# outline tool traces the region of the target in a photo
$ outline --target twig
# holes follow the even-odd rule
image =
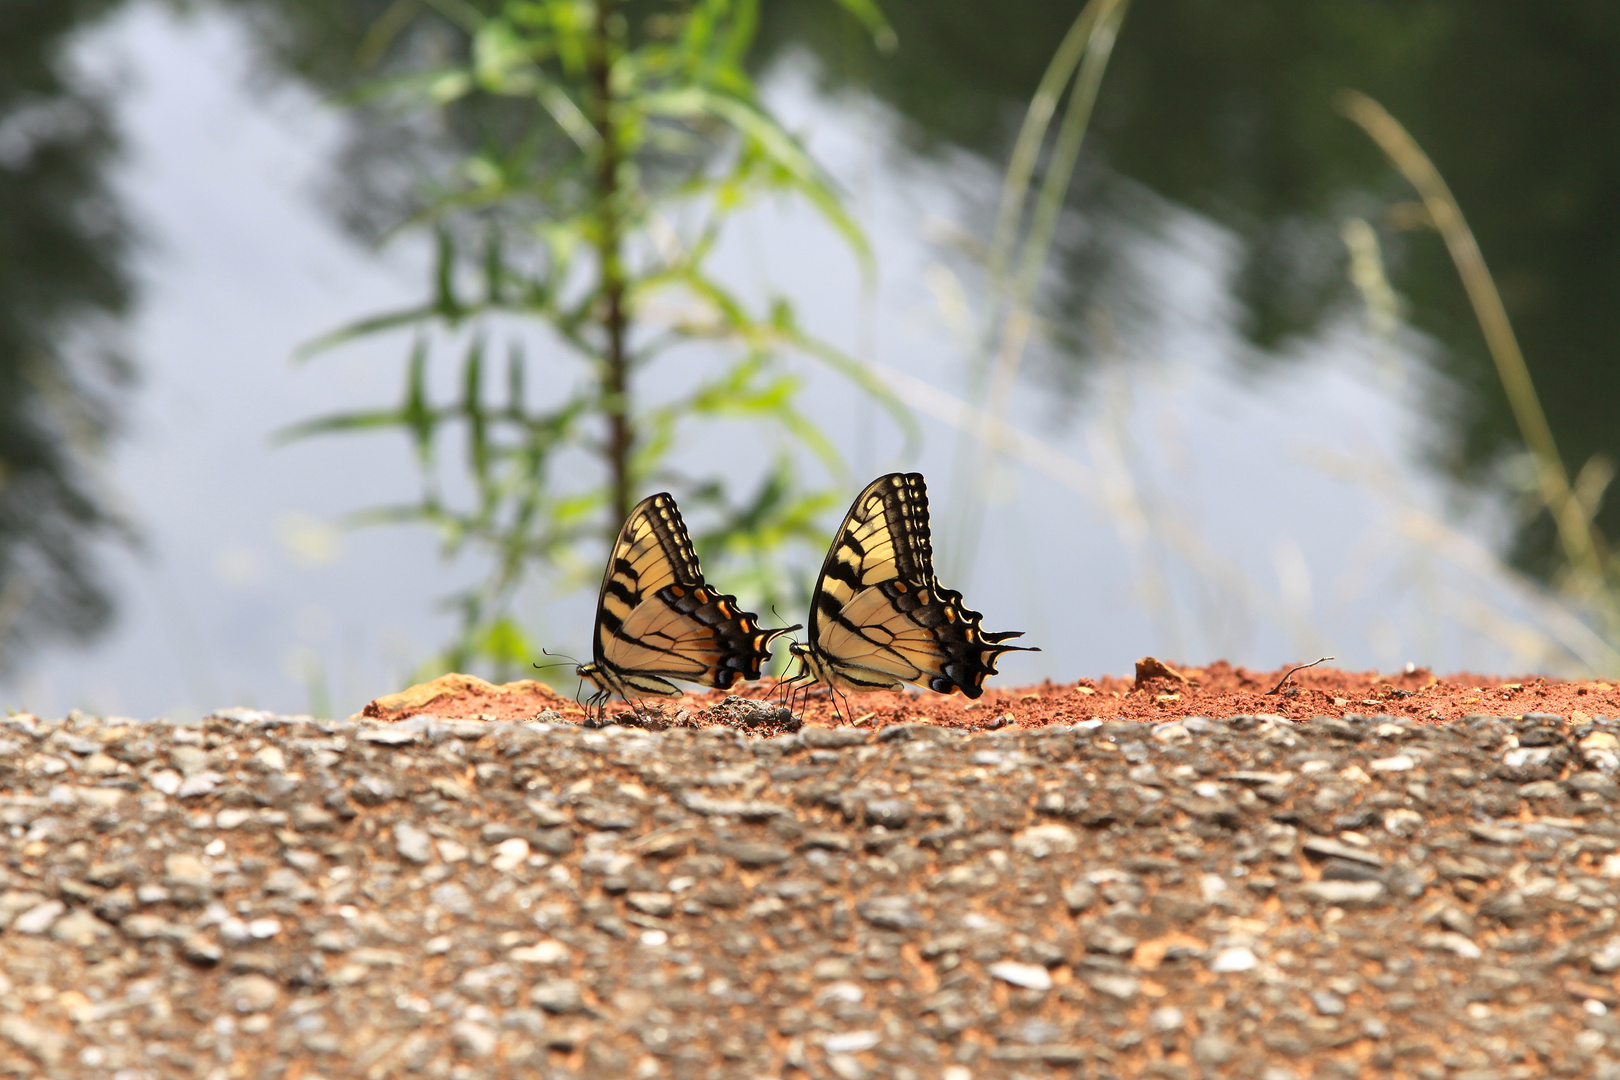
[[[1298,671],[1310,668],[1327,661],[1337,659],[1334,657],[1329,656],[1320,658],[1312,663],[1300,665],[1290,669],[1273,689],[1266,692],[1264,696],[1270,696],[1277,695],[1289,681],[1292,675]]]

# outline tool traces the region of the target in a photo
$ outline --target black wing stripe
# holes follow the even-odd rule
[[[851,564],[840,561],[832,564],[824,571],[824,576],[841,582],[853,589],[860,587],[860,577],[857,564]]]
[[[726,689],[739,678],[757,679],[770,656],[770,643],[791,629],[762,631],[754,614],[739,609],[735,597],[718,592],[705,584],[694,546],[673,498],[664,492],[639,502],[625,521],[610,555],[599,598],[593,647],[596,675],[590,675],[602,691],[679,694],[666,676]]]
[[[887,687],[908,680],[947,693],[959,690],[973,699],[981,695],[984,679],[995,672],[999,655],[1026,647],[1000,644],[1022,632],[983,633],[980,613],[964,606],[961,593],[942,587],[934,576],[926,485],[920,473],[893,473],[873,481],[853,502],[824,562],[811,605],[809,649],[823,671],[845,684],[860,687]],[[859,607],[858,619],[874,619],[865,626],[845,613]],[[849,652],[843,655],[827,651],[834,641]]]

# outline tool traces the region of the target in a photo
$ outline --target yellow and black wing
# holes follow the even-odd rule
[[[998,656],[1007,651],[1039,651],[1000,643],[1021,636],[1021,632],[984,633],[980,613],[964,607],[961,593],[942,587],[934,576],[926,486],[920,473],[893,473],[873,481],[854,501],[829,550],[812,597],[808,643],[795,652],[807,657],[816,676],[832,685],[864,689],[898,689],[907,681],[945,694],[960,691],[972,699],[981,696],[985,677],[995,673]]]
[[[772,640],[790,629],[762,630],[755,615],[738,608],[735,597],[721,593],[706,584],[691,541],[672,495],[660,493],[643,500],[630,512],[611,551],[599,596],[593,642],[593,663],[577,669],[603,691],[628,698],[647,695],[674,696],[681,691],[667,680],[676,679],[727,689],[738,679],[758,679]]]

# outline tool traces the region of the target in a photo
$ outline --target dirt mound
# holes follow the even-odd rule
[[[489,721],[514,721],[531,719],[543,710],[573,707],[571,702],[546,685],[534,680],[523,680],[497,685],[471,675],[450,672],[429,682],[414,685],[403,691],[371,700],[356,716],[387,721],[401,721],[417,715],[428,714],[446,719],[477,719]]]
[[[1533,676],[1506,678],[1466,673],[1437,676],[1424,667],[1389,674],[1372,671],[1351,672],[1325,666],[1257,671],[1220,661],[1191,668],[1146,657],[1138,661],[1136,676],[1105,676],[1016,688],[990,688],[977,700],[922,691],[866,693],[834,698],[822,688],[794,704],[806,724],[824,725],[850,723],[879,728],[897,723],[924,722],[971,730],[1017,727],[1032,728],[1091,720],[1163,721],[1193,715],[1217,717],[1259,713],[1297,719],[1324,715],[1379,714],[1409,717],[1421,723],[1458,719],[1472,714],[1515,715],[1543,712],[1567,716],[1578,723],[1588,715],[1620,713],[1620,690],[1606,682],[1572,682]],[[452,674],[369,703],[360,715],[394,721],[425,713],[450,719],[520,720],[549,708],[574,721],[586,715],[580,705],[532,679],[496,686],[470,675]],[[731,694],[756,700],[783,701],[786,693],[769,681],[648,703],[670,716],[688,713],[681,726],[735,726],[725,713],[713,711]],[[621,703],[609,716],[621,723],[639,726],[635,711]]]

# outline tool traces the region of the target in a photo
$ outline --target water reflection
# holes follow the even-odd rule
[[[1399,472],[1413,461],[1406,406],[1456,476],[1478,476],[1513,436],[1456,280],[1434,237],[1393,231],[1381,209],[1404,194],[1356,130],[1331,112],[1330,92],[1354,84],[1381,97],[1423,140],[1453,181],[1508,294],[1565,452],[1574,464],[1617,438],[1600,413],[1620,392],[1600,350],[1613,337],[1614,219],[1601,200],[1617,164],[1584,149],[1614,114],[1612,18],[1569,3],[1537,11],[1469,6],[1483,25],[1420,16],[1399,5],[1205,6],[1176,0],[1139,0],[1106,80],[1094,141],[1047,308],[1058,329],[1038,380],[1088,393],[1080,409],[1036,385],[1019,397],[1019,418],[1116,413],[1163,466],[1163,491],[1198,512],[1188,529],[1212,549],[1256,555],[1246,572],[1275,577],[1298,632],[1198,628],[1205,581],[1172,569],[1162,613],[1147,615],[1107,521],[1036,477],[1021,505],[998,507],[977,595],[996,620],[1038,631],[1052,669],[1010,671],[1008,680],[1123,669],[1144,650],[1229,655],[1257,665],[1333,650],[1347,663],[1506,664],[1456,599],[1478,589],[1465,581],[1437,601],[1386,570],[1389,548],[1363,556],[1350,523],[1375,522],[1376,542],[1397,536],[1364,497],[1309,467],[1278,466],[1296,436],[1354,453],[1373,443]],[[137,49],[149,69],[186,76],[157,95],[120,99],[146,140],[143,217],[182,257],[158,269],[145,345],[154,389],[128,405],[88,330],[123,309],[125,243],[100,177],[112,145],[105,116],[86,98],[87,127],[47,127],[57,140],[0,163],[0,222],[59,229],[49,250],[0,249],[0,363],[36,354],[68,373],[94,442],[119,408],[157,401],[160,378],[177,388],[151,413],[186,435],[131,461],[132,495],[174,571],[129,602],[131,645],[116,656],[63,660],[54,707],[37,694],[0,700],[48,709],[89,703],[83,671],[98,670],[134,713],[165,712],[176,697],[176,655],[198,667],[185,701],[199,709],[232,700],[291,710],[313,707],[314,667],[330,665],[332,708],[345,713],[422,659],[449,631],[430,603],[454,583],[424,534],[347,536],[339,562],[315,560],[312,525],[394,495],[413,481],[404,446],[268,446],[271,430],[334,406],[395,398],[398,350],[295,370],[284,362],[294,345],[351,317],[421,295],[426,260],[409,257],[382,281],[381,260],[339,247],[306,197],[311,176],[330,186],[361,234],[395,221],[444,134],[370,123],[348,127],[305,94],[279,131],[264,132],[263,94],[240,94],[249,48],[277,79],[328,92],[348,87],[382,0],[223,0],[205,11],[250,15],[254,28],[215,53],[149,18]],[[902,41],[894,56],[865,56],[826,0],[766,5],[771,96],[852,191],[885,268],[870,354],[950,385],[959,358],[924,287],[935,253],[920,242],[926,220],[989,204],[1019,113],[1074,5],[886,2]],[[76,542],[105,517],[74,470],[65,428],[41,428],[42,398],[32,384],[16,392],[7,366],[0,439],[38,435],[37,459],[56,469],[44,496],[0,490],[6,578],[58,588],[54,614],[31,614],[31,632],[93,624],[106,603]],[[1376,222],[1411,323],[1434,337],[1441,392],[1391,408],[1359,369],[1343,370],[1360,304],[1346,281],[1342,221],[1355,214]],[[843,253],[823,253],[811,224],[762,217],[732,262],[739,281],[764,265],[824,333],[861,325]],[[76,98],[43,61],[108,4],[48,5],[55,29],[3,38],[4,118],[43,70],[53,98]],[[1102,297],[1139,348],[1185,361],[1096,375],[1093,310]],[[529,612],[560,641],[581,641],[590,603],[544,599]],[[1585,48],[1562,63],[1555,23],[1586,18]],[[30,563],[44,550],[78,568],[76,593]],[[847,411],[859,468],[886,468],[885,448],[861,449],[858,406]],[[948,476],[950,430],[934,428],[925,473]],[[1070,455],[1105,470],[1096,446],[1053,434]],[[168,597],[181,608],[166,639],[149,613]],[[827,90],[867,87],[875,98],[810,94],[803,72]],[[1110,617],[1075,618],[1059,601],[1078,596]],[[1210,600],[1211,622],[1240,622],[1253,614]],[[1154,349],[1143,324],[1182,318]],[[1108,382],[1136,386],[1134,400],[1109,406]],[[1432,509],[1444,504],[1425,477],[1409,478]],[[1232,379],[1233,360],[1253,365],[1251,384]],[[820,65],[781,63],[806,45]],[[1522,531],[1527,564],[1546,543]],[[1048,563],[1050,538],[1065,544],[1061,566]],[[1435,383],[1408,379],[1413,400]],[[430,29],[412,47],[436,48]]]
[[[115,321],[130,304],[129,229],[108,187],[107,172],[117,152],[104,92],[71,71],[65,54],[74,37],[116,5],[110,0],[84,0],[8,7],[0,40],[0,669],[15,667],[29,648],[52,638],[84,638],[107,623],[112,601],[98,577],[93,551],[97,538],[119,530],[96,475],[100,453],[115,424],[130,372],[118,349]]]
[[[1436,418],[1431,457],[1465,483],[1503,479],[1503,456],[1520,448],[1517,432],[1457,277],[1437,236],[1409,230],[1408,193],[1362,134],[1333,109],[1334,93],[1353,86],[1380,100],[1412,131],[1450,180],[1499,281],[1563,452],[1573,470],[1597,452],[1620,458],[1620,429],[1608,421],[1620,404],[1620,367],[1611,360],[1620,332],[1620,306],[1606,301],[1620,284],[1620,156],[1597,152],[1620,121],[1620,8],[1603,0],[1575,0],[1533,5],[1448,0],[1424,5],[1380,3],[1148,0],[1133,5],[1105,80],[1084,168],[1070,195],[1085,225],[1063,235],[1049,312],[1059,321],[1048,377],[1071,391],[1102,346],[1086,314],[1106,304],[1128,337],[1132,318],[1163,310],[1127,250],[1167,223],[1137,187],[1212,218],[1241,241],[1228,281],[1236,323],[1266,363],[1358,301],[1349,282],[1342,228],[1347,216],[1372,217],[1410,324],[1444,344],[1430,357],[1447,391],[1425,405]],[[762,70],[796,48],[816,53],[824,93],[856,88],[899,110],[913,152],[933,156],[963,148],[1001,165],[1037,80],[1077,10],[1073,1],[885,0],[901,47],[881,57],[843,8],[826,0],[783,0],[765,5],[757,66]],[[431,15],[392,25],[411,39],[383,51],[386,0],[235,0],[258,24],[270,64],[330,91],[352,88],[366,63],[388,55],[414,62],[456,41]],[[346,151],[339,197],[352,223],[371,235],[401,219],[443,134],[372,122],[360,127]],[[1553,549],[1551,525],[1543,513],[1520,528],[1513,555],[1521,565],[1546,573]],[[1609,534],[1620,533],[1620,500],[1611,500],[1598,519]],[[994,191],[963,192],[989,206]]]
[[[1132,197],[1133,183],[1219,221],[1242,242],[1229,282],[1242,332],[1276,358],[1289,355],[1286,343],[1314,334],[1355,298],[1347,279],[1341,225],[1348,215],[1374,215],[1410,324],[1444,344],[1432,357],[1447,390],[1424,404],[1436,420],[1431,455],[1464,482],[1499,478],[1503,455],[1519,448],[1517,432],[1454,269],[1436,235],[1401,230],[1401,209],[1389,203],[1412,198],[1359,131],[1334,111],[1333,94],[1353,86],[1382,101],[1428,150],[1466,211],[1506,299],[1562,452],[1573,470],[1597,452],[1620,458],[1620,429],[1610,420],[1620,406],[1620,306],[1610,302],[1620,284],[1620,159],[1611,148],[1620,113],[1620,7],[1602,0],[1574,0],[1530,5],[1501,2],[1380,3],[1145,0],[1132,6],[1103,85],[1091,137],[1093,171],[1075,186],[1071,202],[1093,226],[1064,237],[1064,268],[1048,311],[1069,326],[1068,362],[1088,365],[1099,347],[1083,318],[1098,298],[1135,293],[1121,249],[1138,230],[1109,228],[1111,220],[1151,227],[1151,201]],[[926,155],[960,147],[1002,162],[1044,65],[1077,10],[1068,0],[1011,0],[995,3],[886,0],[901,46],[892,56],[873,56],[833,6],[817,0],[766,4],[762,60],[808,45],[822,62],[825,89],[859,87],[907,117],[913,147]],[[1514,558],[1544,573],[1553,551],[1551,526],[1543,514],[1519,529]],[[1610,536],[1620,531],[1620,500],[1610,500],[1598,519]]]

